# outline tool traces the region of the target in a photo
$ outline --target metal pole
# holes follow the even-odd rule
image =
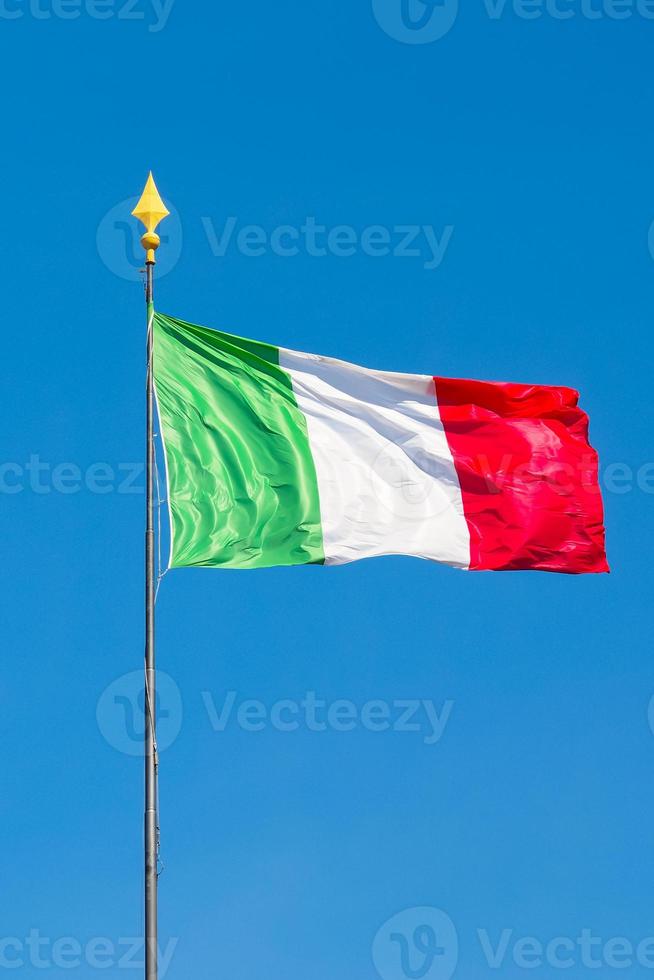
[[[156,738],[155,611],[154,477],[154,401],[152,356],[153,344],[153,279],[154,261],[147,261],[146,268],[147,348],[146,422],[146,482],[145,591],[145,980],[157,980],[158,971],[157,954],[158,950],[157,919],[158,855],[159,843],[157,778],[158,763]]]
[[[146,519],[145,542],[145,725],[144,729],[145,775],[144,865],[145,901],[145,980],[157,980],[158,972],[157,893],[158,883],[159,828],[158,819],[158,762],[156,732],[155,611],[154,472],[155,465],[154,436],[153,325],[154,313],[153,278],[156,251],[161,243],[155,229],[169,212],[160,196],[150,171],[142,196],[132,213],[147,229],[140,241],[146,252],[147,362],[146,403]]]

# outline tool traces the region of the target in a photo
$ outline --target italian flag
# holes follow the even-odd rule
[[[577,406],[578,394],[570,388],[463,380],[371,370],[328,357],[280,348],[191,324],[155,312],[153,323],[154,379],[166,465],[171,534],[170,567],[258,568],[283,565],[338,564],[381,555],[411,555],[464,569],[505,570],[531,569],[575,573],[607,571],[597,455],[588,443],[588,418]]]

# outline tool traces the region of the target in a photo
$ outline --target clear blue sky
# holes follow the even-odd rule
[[[158,661],[184,705],[163,699],[161,802],[163,874],[160,892],[162,940],[179,939],[167,975],[170,980],[374,980],[373,941],[383,925],[403,910],[427,907],[445,912],[458,936],[457,978],[560,976],[552,950],[541,966],[526,970],[523,937],[573,941],[571,976],[613,976],[621,947],[591,947],[602,965],[594,970],[576,940],[585,927],[604,942],[623,936],[634,946],[653,934],[654,746],[647,708],[654,689],[650,636],[652,503],[651,372],[654,269],[647,238],[654,215],[652,111],[654,24],[641,9],[618,21],[610,4],[558,4],[574,16],[526,19],[520,8],[466,1],[446,36],[432,40],[454,12],[451,0],[431,12],[418,0],[403,21],[400,1],[235,3],[176,0],[166,21],[149,0],[78,6],[6,0],[1,13],[3,104],[2,596],[3,607],[0,959],[17,962],[13,977],[41,976],[33,938],[53,976],[123,976],[121,940],[141,933],[142,761],[133,756],[129,679],[103,691],[142,663],[142,475],[128,494],[123,481],[143,455],[144,312],[123,202],[140,191],[150,167],[180,219],[165,226],[156,304],[165,312],[253,337],[394,370],[572,385],[580,389],[604,470],[614,464],[605,498],[611,575],[582,578],[536,574],[465,574],[414,560],[384,559],[333,570],[316,568],[249,573],[177,570],[163,579],[158,602]],[[270,720],[256,733],[234,717],[242,700],[257,699],[269,713],[281,699],[301,703],[311,691],[325,702],[382,700],[391,714],[391,730],[372,732],[359,715],[354,731],[279,730]],[[268,245],[257,258],[236,237],[245,225],[301,228],[310,219],[330,229],[346,224],[356,231],[355,255],[313,255],[304,238],[291,257]],[[434,914],[417,912],[399,921],[413,957],[410,974],[397,965],[401,942],[382,931],[374,949],[383,980],[449,980],[456,952],[446,928],[432,967],[415,948],[414,930]],[[392,252],[402,225],[427,226],[446,247],[436,268],[423,231],[413,256],[370,254],[371,226],[386,228]],[[445,722],[434,745],[426,713],[417,714],[419,731],[398,731],[398,700],[426,700]],[[502,963],[492,970],[479,929],[495,949],[505,929],[512,931]],[[210,720],[232,690],[237,706],[222,733]],[[626,977],[650,977],[645,950],[621,971]],[[213,253],[230,216],[237,226],[223,257]],[[115,946],[98,955],[97,936]]]

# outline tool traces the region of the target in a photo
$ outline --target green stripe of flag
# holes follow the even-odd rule
[[[324,556],[317,477],[308,439],[306,419],[298,407],[289,375],[279,367],[278,348],[193,325],[155,312],[154,323],[154,377],[163,438],[165,442],[172,541],[170,566],[263,567],[324,562]]]

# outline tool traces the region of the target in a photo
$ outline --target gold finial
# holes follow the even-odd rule
[[[142,195],[138,203],[131,214],[143,223],[147,230],[141,239],[141,243],[146,251],[146,263],[155,263],[155,252],[160,244],[160,238],[156,232],[157,225],[170,213],[163,202],[154,181],[152,172],[150,172]]]

